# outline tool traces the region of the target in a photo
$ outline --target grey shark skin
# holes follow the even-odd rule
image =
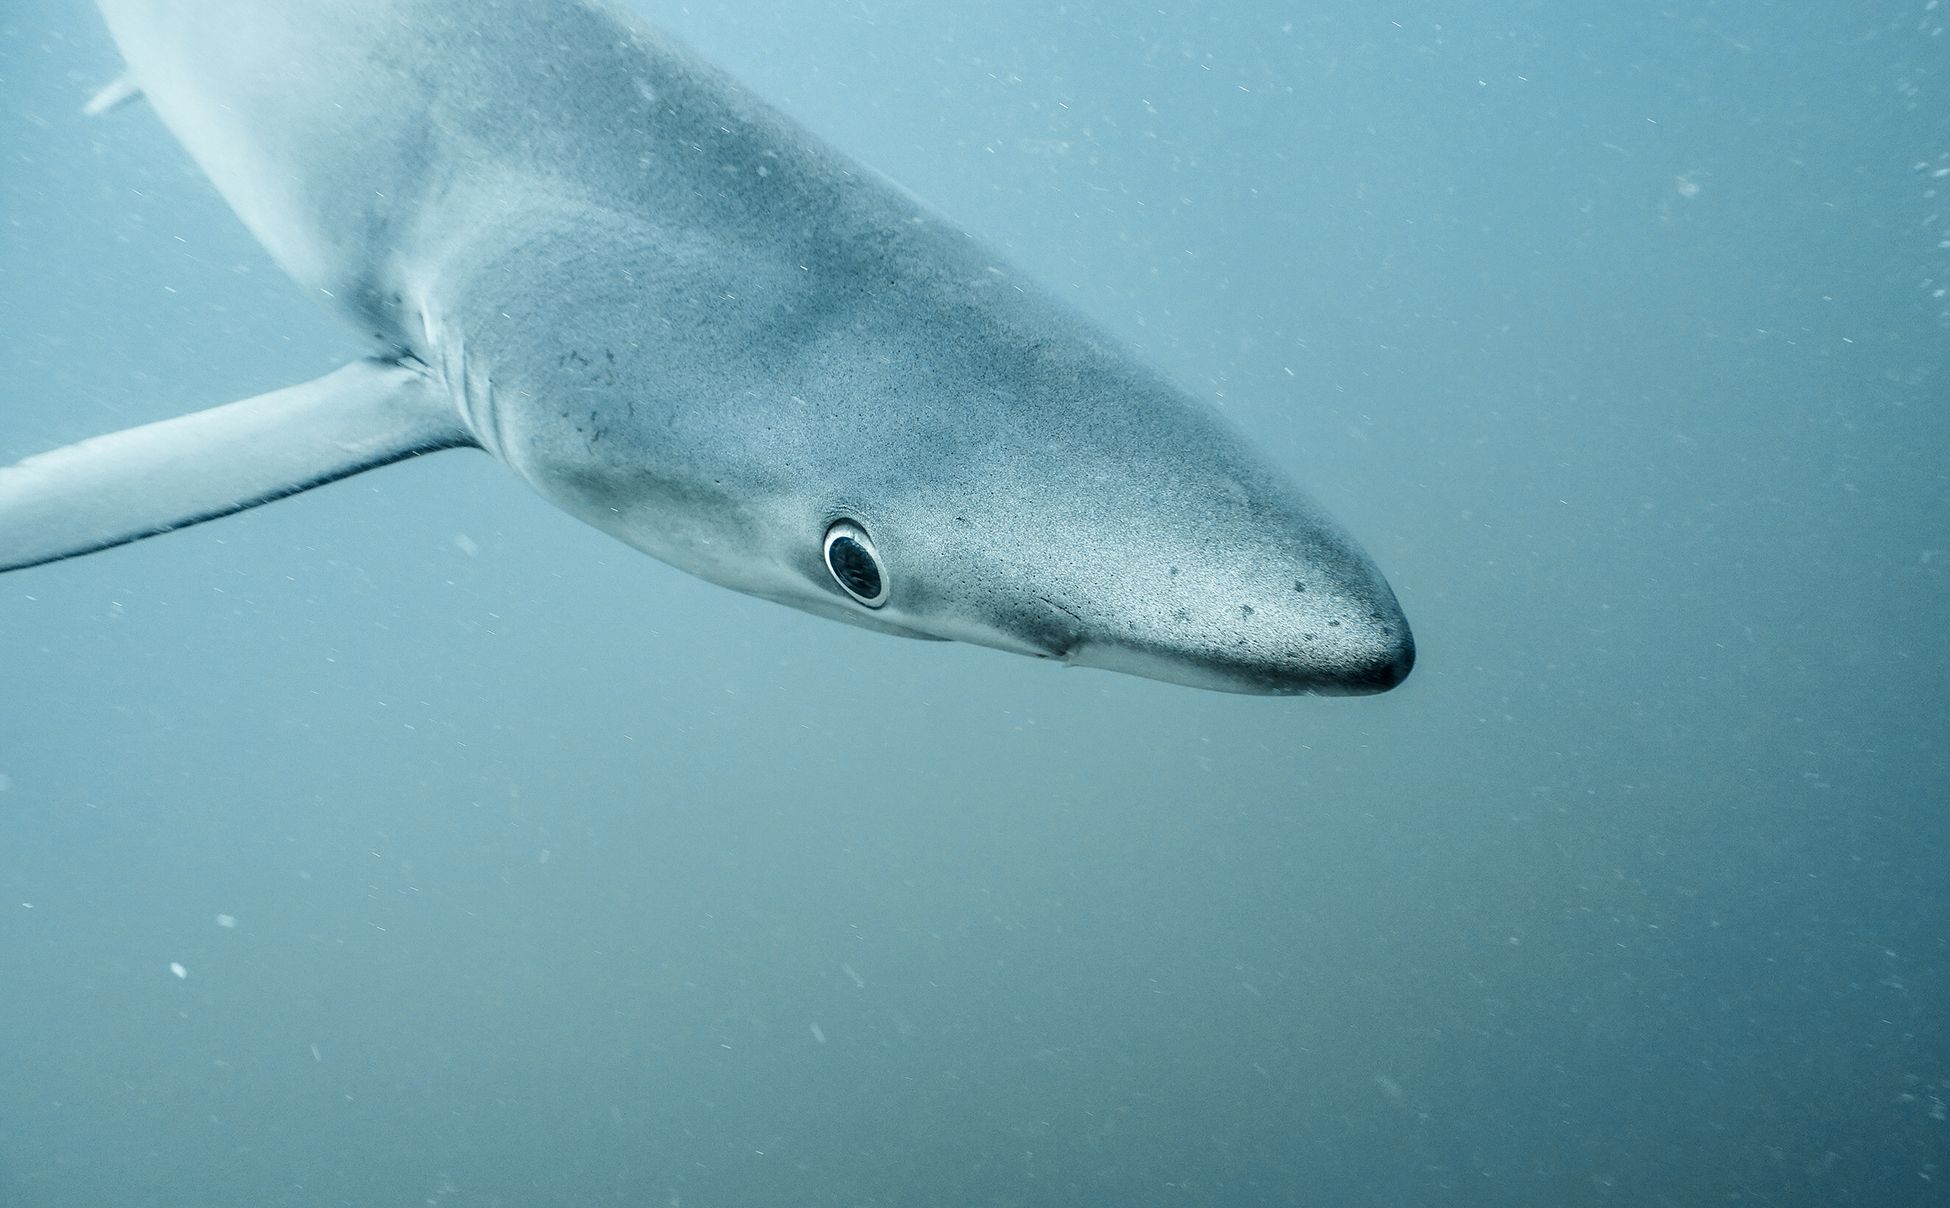
[[[52,561],[205,519],[422,452],[465,445],[486,449],[564,510],[656,557],[722,585],[880,631],[973,643],[1215,689],[1273,694],[1383,692],[1408,674],[1414,643],[1390,587],[1354,541],[1231,428],[971,239],[626,14],[602,4],[551,0],[488,7],[445,0],[100,0],[133,82],[278,262],[373,336],[375,359],[298,388],[83,443],[0,470],[0,568]],[[108,109],[132,90],[111,86],[95,104]]]

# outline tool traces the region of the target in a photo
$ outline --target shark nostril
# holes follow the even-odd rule
[[[1043,619],[1048,623],[1040,627],[1040,643],[1047,651],[1049,656],[1066,660],[1072,657],[1084,642],[1087,628],[1082,618],[1072,609],[1047,596],[1038,594],[1034,598],[1054,614]]]

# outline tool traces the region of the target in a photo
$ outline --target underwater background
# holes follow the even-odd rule
[[[1950,638],[1950,7],[1933,0],[1647,6],[1507,0],[1420,4],[732,3],[641,8],[782,108],[981,234],[1243,426],[1355,532],[1388,574],[1418,634],[1418,670],[1387,697],[1241,698],[868,633],[696,582],[563,516],[485,456],[449,452],[112,552],[0,577],[0,1206],[320,1205],[1938,1205],[1950,1203]],[[80,105],[120,69],[98,17],[80,0],[9,0],[0,11],[0,460],[316,377],[364,349],[272,265],[144,105],[84,119]]]

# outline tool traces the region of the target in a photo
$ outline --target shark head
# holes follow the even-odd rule
[[[834,618],[912,636],[948,639],[1210,689],[1257,694],[1362,694],[1386,691],[1403,681],[1414,663],[1414,639],[1390,588],[1360,550],[1303,498],[1288,492],[1255,496],[1227,478],[1192,509],[1129,489],[1101,490],[1086,498],[1054,492],[1007,509],[968,506],[967,500],[907,496],[828,508],[833,518],[816,544],[818,559],[802,559],[794,589],[773,597]]]
[[[1007,375],[996,365],[955,405],[991,420],[972,437],[929,423],[874,433],[844,423],[845,409],[836,409],[826,430],[842,447],[874,450],[871,459],[831,453],[823,491],[771,509],[769,559],[788,572],[763,594],[822,615],[912,636],[954,640],[1210,689],[1259,694],[1359,694],[1386,691],[1404,680],[1414,661],[1414,638],[1389,585],[1360,547],[1315,504],[1208,409],[1101,349],[1089,348],[1081,361],[1045,346]]]
[[[903,636],[952,640],[1211,689],[1260,694],[1359,694],[1386,691],[1404,680],[1415,660],[1412,633],[1388,584],[1364,552],[1330,517],[1226,422],[1061,306],[992,273],[890,295],[888,305],[853,305],[818,322],[742,322],[742,313],[697,326],[725,342],[700,360],[711,374],[671,373],[685,349],[675,344],[651,355],[649,365],[680,386],[655,407],[660,446],[618,466],[593,503],[567,506],[632,543],[702,577],[824,616]]]
[[[525,381],[497,368],[498,396],[535,401],[496,418],[494,449],[564,508],[667,562],[726,586],[885,633],[950,640],[1213,689],[1260,694],[1359,694],[1390,690],[1411,671],[1415,645],[1389,584],[1346,532],[1229,424],[1068,307],[1017,276],[969,237],[930,221],[903,199],[879,194],[867,217],[817,223],[830,237],[781,243],[782,217],[760,214],[740,239],[721,234],[686,247],[644,239],[641,260],[580,251],[590,226],[581,223],[546,259],[565,275],[561,291],[618,299],[582,323],[577,351],[497,359],[547,367],[550,377]]]

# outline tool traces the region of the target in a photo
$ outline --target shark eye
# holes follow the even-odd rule
[[[887,588],[878,553],[866,532],[851,520],[841,520],[831,525],[824,538],[824,559],[833,578],[848,595],[866,607],[877,608],[886,602]]]

